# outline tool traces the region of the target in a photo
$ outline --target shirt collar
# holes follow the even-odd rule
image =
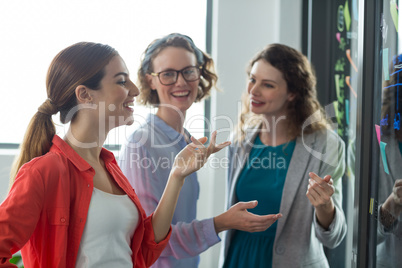
[[[53,152],[57,151],[65,155],[73,165],[77,167],[78,170],[83,171],[88,170],[92,168],[83,158],[62,139],[57,135],[54,135],[52,142],[53,144],[49,152]],[[104,161],[106,165],[107,164],[115,160],[113,153],[109,151],[104,148],[102,148],[101,153],[101,157]]]
[[[184,128],[183,129],[184,133],[180,133],[178,132],[170,126],[164,121],[156,115],[154,114],[148,114],[147,121],[150,125],[155,127],[161,130],[171,141],[175,141],[176,140],[180,137],[180,138],[184,138],[185,134],[189,139],[191,137],[190,133]]]

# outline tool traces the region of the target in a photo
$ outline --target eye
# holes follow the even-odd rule
[[[264,86],[268,88],[273,88],[274,86],[268,83],[265,83]]]
[[[250,77],[249,80],[250,83],[255,83],[255,79],[252,77]]]
[[[165,78],[170,78],[175,76],[176,74],[176,72],[172,71],[167,71],[165,72],[161,72],[160,75]]]
[[[195,73],[195,72],[194,68],[189,68],[184,70],[183,69],[183,73],[186,75],[190,75],[194,73]]]
[[[125,87],[127,82],[125,81],[120,81],[117,83],[121,85],[121,86]]]

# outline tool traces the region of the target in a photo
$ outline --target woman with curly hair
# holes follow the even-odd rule
[[[119,164],[136,191],[147,213],[151,213],[159,203],[176,155],[185,147],[190,140],[191,135],[184,127],[184,121],[187,111],[193,103],[200,100],[209,95],[210,91],[216,84],[217,76],[214,71],[213,61],[208,55],[197,48],[190,37],[177,33],[173,33],[152,42],[145,51],[138,74],[140,93],[139,99],[142,104],[157,107],[157,113],[148,115],[147,122],[134,132],[130,137],[120,156]],[[220,215],[212,218],[201,220],[196,220],[197,202],[199,194],[199,185],[197,176],[194,172],[185,181],[172,222],[172,235],[167,247],[153,266],[162,268],[171,267],[197,267],[199,262],[199,254],[220,241],[218,233],[224,230],[235,228],[246,231],[265,230],[275,221],[278,215],[268,215],[262,216],[250,214],[247,209],[257,206],[256,202],[239,203]],[[217,136],[215,131],[211,137]]]
[[[316,96],[316,78],[306,57],[294,49],[281,44],[270,44],[256,55],[249,64],[247,93],[243,96],[243,109],[240,115],[240,122],[234,137],[234,141],[228,150],[229,163],[227,191],[227,208],[240,201],[258,200],[259,206],[248,211],[261,215],[282,213],[282,217],[268,229],[262,232],[251,233],[231,230],[224,234],[221,256],[221,266],[230,267],[329,267],[323,251],[323,246],[331,248],[338,246],[347,232],[342,203],[341,180],[345,170],[344,155],[344,143],[334,131],[326,127],[328,123]]]

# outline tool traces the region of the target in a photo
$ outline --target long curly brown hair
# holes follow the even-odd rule
[[[288,91],[294,95],[293,100],[288,102],[286,115],[288,127],[288,137],[292,140],[303,133],[311,133],[317,130],[326,129],[328,121],[324,115],[324,111],[317,98],[316,85],[316,77],[313,69],[307,58],[300,52],[292,48],[282,44],[270,44],[252,58],[248,66],[247,72],[249,76],[252,67],[258,60],[263,60],[277,69],[282,73],[287,85]],[[244,93],[242,97],[242,110],[239,117],[239,123],[235,133],[236,140],[243,141],[246,135],[246,130],[251,127],[258,127],[264,119],[262,115],[256,115],[250,111],[250,99],[249,94]],[[315,116],[314,122],[303,128],[303,123],[311,116]]]
[[[202,67],[201,76],[198,93],[195,102],[202,100],[204,97],[209,96],[211,88],[216,87],[216,84],[218,77],[215,72],[214,63],[211,57],[196,47],[194,43],[190,37],[177,33],[173,33],[155,40],[147,47],[142,56],[140,67],[137,74],[138,76],[138,83],[140,91],[140,95],[136,98],[140,104],[152,106],[156,106],[160,104],[160,100],[156,91],[151,89],[146,79],[146,74],[153,72],[153,61],[162,50],[168,47],[176,47],[183,48],[194,54],[197,60],[197,64]]]

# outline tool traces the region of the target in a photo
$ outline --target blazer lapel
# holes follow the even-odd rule
[[[246,161],[253,146],[255,138],[259,132],[259,127],[250,130],[245,138],[245,142],[243,142],[244,147],[241,147],[239,143],[238,147],[239,146],[235,153],[236,154],[237,154],[241,157],[239,160],[239,164],[232,175],[233,176],[233,180],[231,184],[230,194],[229,201],[230,199],[229,207],[237,202],[235,192],[237,181]]]
[[[288,216],[297,192],[303,179],[307,179],[303,177],[306,173],[306,169],[312,156],[305,148],[306,145],[312,149],[315,138],[314,133],[309,135],[304,135],[304,141],[301,137],[297,137],[295,148],[288,168],[281,201],[280,210],[279,212],[283,214],[282,218],[278,220],[276,235],[278,238],[281,233],[288,218]]]

